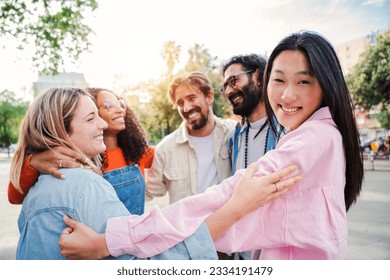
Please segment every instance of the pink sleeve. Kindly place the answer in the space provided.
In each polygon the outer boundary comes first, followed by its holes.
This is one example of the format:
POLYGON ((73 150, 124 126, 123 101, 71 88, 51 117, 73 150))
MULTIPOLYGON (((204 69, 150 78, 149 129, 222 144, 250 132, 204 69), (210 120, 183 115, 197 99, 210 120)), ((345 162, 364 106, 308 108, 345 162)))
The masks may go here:
POLYGON ((112 256, 117 256, 125 254, 131 254, 143 258, 152 256, 161 253, 187 238, 193 234, 207 217, 218 209, 229 199, 241 173, 236 173, 236 175, 225 180, 221 184, 211 187, 204 193, 192 196, 181 200, 162 209, 156 206, 148 213, 141 216, 134 215, 109 219, 106 228, 106 240, 109 251, 112 256))

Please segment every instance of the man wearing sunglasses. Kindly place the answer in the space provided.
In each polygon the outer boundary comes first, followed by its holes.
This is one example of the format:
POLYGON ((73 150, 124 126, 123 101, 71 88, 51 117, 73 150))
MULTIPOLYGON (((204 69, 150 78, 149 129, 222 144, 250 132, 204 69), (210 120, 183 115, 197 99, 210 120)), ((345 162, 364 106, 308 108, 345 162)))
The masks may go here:
MULTIPOLYGON (((221 92, 230 102, 233 108, 233 113, 241 117, 241 121, 231 133, 228 144, 233 175, 238 170, 247 166, 256 161, 268 151, 275 148, 277 138, 270 128, 263 99, 262 81, 265 68, 267 61, 262 57, 255 54, 234 56, 223 65, 222 72, 224 80, 221 92)), ((232 259, 250 259, 251 255, 249 251, 242 253, 236 253, 231 256, 232 259)))

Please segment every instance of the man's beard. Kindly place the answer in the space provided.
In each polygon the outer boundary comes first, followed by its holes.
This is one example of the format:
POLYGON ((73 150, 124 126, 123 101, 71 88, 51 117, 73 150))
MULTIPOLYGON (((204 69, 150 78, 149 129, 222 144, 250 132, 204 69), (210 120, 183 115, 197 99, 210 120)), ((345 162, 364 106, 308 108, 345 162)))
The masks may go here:
POLYGON ((198 109, 194 109, 190 111, 187 113, 183 113, 183 115, 187 121, 188 125, 190 126, 192 130, 197 130, 201 129, 206 126, 206 125, 208 121, 208 114, 206 115, 203 114, 200 108, 198 109), (188 119, 188 115, 192 114, 194 111, 200 113, 200 119, 195 121, 196 122, 192 122, 188 119))
POLYGON ((261 87, 260 89, 256 88, 252 80, 250 80, 247 85, 242 88, 241 90, 237 90, 229 96, 229 100, 233 106, 233 110, 234 114, 247 117, 251 115, 252 114, 254 110, 260 102, 262 98, 261 87), (243 101, 237 104, 233 104, 233 102, 232 101, 238 96, 243 97, 243 101))

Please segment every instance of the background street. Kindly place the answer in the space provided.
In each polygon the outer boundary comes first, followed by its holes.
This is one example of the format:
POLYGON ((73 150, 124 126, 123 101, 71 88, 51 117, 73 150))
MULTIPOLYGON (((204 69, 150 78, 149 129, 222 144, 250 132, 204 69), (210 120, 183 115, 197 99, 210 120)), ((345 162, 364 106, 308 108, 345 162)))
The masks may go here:
MULTIPOLYGON (((349 248, 348 259, 353 260, 390 260, 390 160, 378 160, 374 162, 374 171, 367 161, 365 164, 365 180, 363 186, 363 191, 358 199, 357 204, 353 205, 348 213, 349 223, 349 248)), ((0 153, 0 256, 0 260, 11 260, 15 259, 15 253, 19 235, 17 225, 17 221, 21 206, 17 205, 12 205, 8 202, 7 195, 7 190, 9 178, 9 171, 11 159, 4 153, 0 153)), ((167 197, 164 197, 147 202, 146 211, 148 211, 152 205, 156 204, 163 206, 167 204, 167 197)))

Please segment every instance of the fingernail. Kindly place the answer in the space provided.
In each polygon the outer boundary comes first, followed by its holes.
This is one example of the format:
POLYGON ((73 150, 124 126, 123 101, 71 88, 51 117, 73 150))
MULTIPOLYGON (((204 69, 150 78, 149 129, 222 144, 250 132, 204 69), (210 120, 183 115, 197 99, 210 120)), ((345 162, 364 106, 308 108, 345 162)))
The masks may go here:
POLYGON ((61 174, 60 177, 61 179, 65 179, 65 175, 63 174, 61 174))

